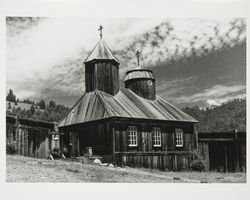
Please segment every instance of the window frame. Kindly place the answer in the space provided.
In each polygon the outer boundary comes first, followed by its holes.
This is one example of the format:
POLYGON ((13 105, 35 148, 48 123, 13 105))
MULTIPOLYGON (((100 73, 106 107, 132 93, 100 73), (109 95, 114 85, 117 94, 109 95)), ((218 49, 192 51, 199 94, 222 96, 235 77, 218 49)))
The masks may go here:
POLYGON ((131 147, 137 147, 138 145, 138 135, 137 126, 128 126, 128 146, 131 147))
POLYGON ((184 134, 183 129, 179 128, 175 128, 175 146, 178 147, 183 147, 184 141, 184 137, 183 136, 184 134))
POLYGON ((162 145, 162 137, 161 128, 159 127, 153 127, 152 132, 153 134, 152 135, 153 139, 152 137, 153 141, 151 142, 153 143, 153 147, 161 147, 162 145))

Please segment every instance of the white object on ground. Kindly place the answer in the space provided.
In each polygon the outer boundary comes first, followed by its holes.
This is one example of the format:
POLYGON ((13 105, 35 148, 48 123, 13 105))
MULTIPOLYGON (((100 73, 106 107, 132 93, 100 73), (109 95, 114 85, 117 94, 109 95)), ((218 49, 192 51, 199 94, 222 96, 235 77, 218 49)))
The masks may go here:
POLYGON ((111 163, 107 166, 113 168, 115 166, 111 163))
POLYGON ((93 163, 96 164, 101 165, 102 164, 100 160, 99 159, 95 159, 93 163))
POLYGON ((108 166, 108 163, 102 163, 102 166, 108 166))
POLYGON ((50 156, 51 160, 54 160, 53 156, 51 154, 50 156))

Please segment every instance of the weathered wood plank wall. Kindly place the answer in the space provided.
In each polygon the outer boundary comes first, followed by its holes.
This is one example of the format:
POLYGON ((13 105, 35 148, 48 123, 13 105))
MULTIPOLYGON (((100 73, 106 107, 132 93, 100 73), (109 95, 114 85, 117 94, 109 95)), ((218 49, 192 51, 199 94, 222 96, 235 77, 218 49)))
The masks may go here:
POLYGON ((64 134, 61 138, 61 146, 67 148, 69 152, 69 156, 75 157, 78 156, 83 156, 86 152, 86 148, 88 147, 92 147, 94 156, 95 155, 110 155, 111 157, 112 151, 111 152, 112 144, 112 131, 110 128, 110 124, 108 120, 99 120, 101 121, 97 121, 94 123, 87 123, 82 126, 67 127, 62 129, 60 127, 59 130, 64 132, 64 134), (72 143, 72 145, 69 144, 72 143))
POLYGON ((168 170, 169 171, 179 171, 183 170, 188 169, 190 168, 190 164, 194 155, 190 152, 188 152, 181 154, 175 153, 177 152, 171 153, 164 153, 156 152, 151 154, 143 153, 145 152, 141 153, 133 153, 129 154, 125 153, 116 153, 116 157, 117 165, 120 166, 140 167, 149 168, 154 168, 159 169, 164 171, 168 170))
POLYGON ((178 123, 168 122, 170 123, 155 121, 150 121, 145 122, 138 120, 117 120, 113 122, 115 129, 115 153, 117 165, 126 166, 124 165, 134 167, 157 168, 161 170, 179 171, 190 168, 190 164, 193 156, 193 152, 195 145, 195 136, 193 133, 193 124, 187 123, 178 123), (138 145, 135 147, 129 147, 128 142, 128 125, 133 125, 137 127, 138 145), (162 142, 161 147, 153 147, 153 137, 152 128, 154 127, 159 127, 161 130, 162 142), (175 142, 175 128, 181 128, 184 133, 184 142, 182 147, 176 147, 175 142))
POLYGON ((156 96, 155 85, 155 80, 151 80, 152 81, 152 85, 149 85, 148 82, 149 80, 147 79, 139 79, 141 80, 135 79, 133 79, 126 82, 125 83, 125 88, 128 88, 138 95, 144 98, 152 100, 155 100, 156 96))
POLYGON ((104 61, 101 63, 97 63, 91 62, 86 64, 85 82, 86 92, 88 92, 92 91, 96 89, 103 91, 109 94, 114 95, 118 93, 119 91, 119 66, 116 64, 111 63, 108 61, 104 61))
POLYGON ((175 171, 189 168, 196 142, 195 141, 195 136, 193 133, 193 124, 189 123, 169 123, 157 121, 127 120, 107 119, 105 120, 96 120, 98 121, 72 126, 70 127, 58 128, 65 133, 61 141, 63 146, 69 149, 69 156, 83 156, 87 147, 92 147, 94 155, 105 157, 105 162, 112 162, 119 166, 143 167, 152 168, 158 168, 162 170, 173 170, 175 171), (128 126, 132 125, 137 126, 138 145, 135 147, 129 147, 128 142, 128 126), (161 147, 153 147, 153 139, 152 128, 154 127, 160 127, 162 134, 162 143, 161 147), (183 147, 176 147, 175 142, 175 133, 174 135, 175 128, 182 128, 184 132, 184 140, 183 147))
POLYGON ((223 132, 218 133, 199 133, 198 135, 199 139, 199 143, 198 147, 200 151, 202 157, 205 162, 205 166, 206 170, 221 172, 242 172, 246 171, 246 132, 235 132, 221 133, 223 132))
POLYGON ((193 132, 193 124, 187 123, 188 124, 182 123, 167 123, 154 121, 148 122, 142 122, 134 120, 126 120, 122 121, 116 121, 113 123, 115 128, 115 151, 118 152, 134 151, 134 150, 142 152, 169 151, 190 151, 194 150, 195 144, 195 136, 193 132), (128 126, 137 126, 138 143, 138 147, 129 147, 128 142, 128 126), (162 143, 161 147, 153 147, 153 137, 152 128, 154 127, 160 127, 161 131, 162 139, 161 138, 162 143), (175 128, 181 128, 184 133, 184 142, 182 147, 176 147, 175 142, 175 128))
POLYGON ((11 116, 7 116, 6 123, 6 139, 14 142, 17 150, 17 153, 21 155, 42 158, 46 158, 50 155, 51 145, 51 136, 50 132, 54 130, 54 124, 45 122, 23 119, 19 119, 11 116))

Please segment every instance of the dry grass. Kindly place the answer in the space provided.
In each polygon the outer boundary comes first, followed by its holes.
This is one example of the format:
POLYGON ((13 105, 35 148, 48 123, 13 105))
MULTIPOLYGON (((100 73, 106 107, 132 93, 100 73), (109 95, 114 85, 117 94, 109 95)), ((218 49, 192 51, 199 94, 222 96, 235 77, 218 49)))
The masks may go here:
POLYGON ((201 181, 206 182, 246 182, 246 173, 229 173, 225 174, 215 173, 182 172, 161 172, 157 170, 125 168, 112 168, 88 164, 83 164, 75 162, 68 162, 57 160, 53 161, 19 156, 8 156, 5 158, 7 159, 6 174, 6 181, 9 182, 110 182, 143 183, 169 183, 192 182, 196 183, 201 181))

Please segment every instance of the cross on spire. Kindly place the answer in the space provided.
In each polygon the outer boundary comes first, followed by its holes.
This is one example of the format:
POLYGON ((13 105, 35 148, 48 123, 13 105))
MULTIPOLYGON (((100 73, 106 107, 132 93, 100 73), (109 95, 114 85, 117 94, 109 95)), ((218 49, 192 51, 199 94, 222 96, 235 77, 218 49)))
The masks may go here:
POLYGON ((140 66, 140 54, 141 54, 137 49, 136 54, 138 66, 140 66))
POLYGON ((101 25, 100 25, 98 30, 100 31, 100 35, 99 33, 101 39, 102 37, 102 29, 105 28, 101 25))

